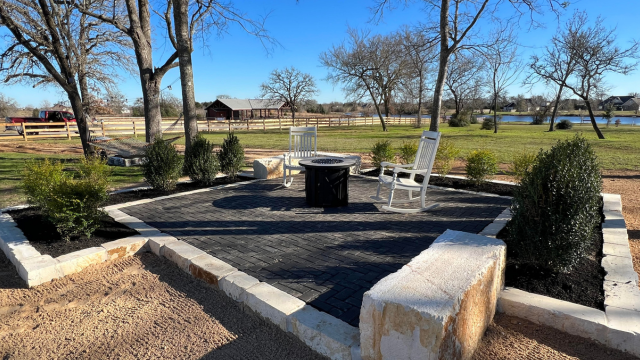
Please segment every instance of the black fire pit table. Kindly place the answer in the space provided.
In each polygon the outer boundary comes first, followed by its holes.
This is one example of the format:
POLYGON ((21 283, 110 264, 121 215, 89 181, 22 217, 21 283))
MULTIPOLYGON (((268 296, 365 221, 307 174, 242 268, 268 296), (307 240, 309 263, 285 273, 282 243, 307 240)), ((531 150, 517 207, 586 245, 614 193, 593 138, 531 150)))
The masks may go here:
POLYGON ((305 167, 305 185, 306 199, 309 206, 316 207, 335 207, 348 205, 348 182, 350 171, 350 167, 355 165, 355 160, 343 158, 320 157, 312 159, 299 160, 299 165, 305 167))

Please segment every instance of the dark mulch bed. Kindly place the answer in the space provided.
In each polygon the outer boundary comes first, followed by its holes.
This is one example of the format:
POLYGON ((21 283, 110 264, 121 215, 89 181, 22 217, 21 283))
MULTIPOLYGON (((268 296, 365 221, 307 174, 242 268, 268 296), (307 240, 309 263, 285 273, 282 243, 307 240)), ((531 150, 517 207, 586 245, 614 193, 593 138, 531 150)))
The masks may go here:
POLYGON ((164 192, 152 189, 131 191, 110 195, 108 200, 105 206, 145 199, 165 196, 177 193, 195 190, 238 182, 252 180, 256 180, 253 178, 238 176, 235 180, 231 180, 225 177, 215 179, 214 183, 210 185, 203 185, 195 183, 184 183, 178 184, 174 190, 164 192))
POLYGON ((605 274, 604 270, 601 266, 603 239, 601 229, 597 229, 594 235, 594 249, 598 249, 591 256, 583 258, 569 273, 556 273, 531 266, 523 265, 509 252, 508 239, 508 226, 496 237, 505 241, 508 249, 505 279, 505 285, 526 291, 598 309, 604 311, 604 292, 603 285, 605 274))
MULTIPOLYGON (((429 182, 430 185, 479 192, 483 192, 506 196, 512 196, 516 186, 504 184, 499 184, 488 182, 483 184, 477 185, 465 179, 445 178, 437 176, 431 176, 429 182)), ((366 176, 377 177, 380 171, 377 169, 362 174, 366 176)), ((417 182, 422 182, 423 176, 417 174, 415 178, 417 182)), ((403 178, 407 178, 409 174, 401 174, 397 175, 403 178)), ((385 175, 393 175, 392 171, 386 170, 385 175)))
MULTIPOLYGON (((55 257, 91 247, 98 247, 103 243, 139 234, 137 232, 115 221, 108 216, 103 219, 99 228, 89 239, 85 235, 72 237, 70 241, 63 241, 55 226, 44 217, 39 210, 29 208, 8 212, 23 232, 30 243, 42 254, 46 254, 55 257)), ((139 200, 164 196, 187 191, 244 181, 251 180, 254 178, 238 177, 232 181, 225 177, 216 179, 213 185, 204 185, 193 183, 178 184, 174 190, 165 192, 150 189, 126 192, 110 195, 105 206, 139 200)))
POLYGON ((30 208, 8 212, 16 223, 18 228, 24 233, 30 244, 36 248, 41 254, 46 254, 55 257, 91 247, 98 247, 103 243, 139 234, 138 232, 127 227, 115 221, 107 216, 102 221, 99 229, 89 238, 83 235, 71 237, 71 240, 67 242, 62 239, 55 226, 46 219, 38 209, 30 208))

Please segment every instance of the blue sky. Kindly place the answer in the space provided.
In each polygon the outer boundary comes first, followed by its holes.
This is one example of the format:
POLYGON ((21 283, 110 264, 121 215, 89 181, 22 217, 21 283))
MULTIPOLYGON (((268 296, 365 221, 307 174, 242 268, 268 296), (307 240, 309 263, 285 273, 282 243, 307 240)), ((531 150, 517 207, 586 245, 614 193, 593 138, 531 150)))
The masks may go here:
MULTIPOLYGON (((314 76, 320 90, 317 100, 321 102, 345 101, 340 86, 335 87, 323 80, 327 73, 326 69, 319 65, 318 55, 344 40, 347 27, 368 28, 374 33, 389 33, 404 25, 412 25, 428 20, 419 0, 406 7, 400 7, 386 14, 382 23, 370 23, 372 0, 281 0, 277 1, 247 0, 235 2, 237 8, 254 17, 270 14, 265 25, 270 33, 281 45, 268 54, 257 39, 246 34, 238 26, 230 26, 229 33, 220 38, 214 36, 208 39, 206 48, 199 44, 193 55, 196 101, 213 101, 218 94, 226 94, 239 98, 253 98, 259 94, 259 85, 266 80, 273 69, 293 66, 314 76)), ((632 11, 612 11, 610 2, 598 0, 574 0, 560 21, 561 25, 577 9, 586 10, 593 21, 599 14, 605 18, 605 26, 616 26, 620 44, 625 46, 632 37, 638 37, 636 13, 632 11)), ((525 58, 544 47, 558 27, 558 22, 554 14, 538 18, 547 28, 531 30, 524 26, 520 28, 518 38, 525 58)), ((55 87, 33 89, 29 86, 10 86, 0 85, 0 92, 14 98, 22 105, 39 105, 44 99, 54 103, 60 100, 66 100, 66 96, 55 87)), ((615 95, 625 95, 632 91, 640 91, 640 71, 628 76, 610 75, 606 79, 615 95)), ((127 98, 130 104, 142 95, 137 76, 125 75, 119 89, 127 98)), ((164 62, 171 45, 165 42, 161 28, 154 32, 155 44, 154 63, 164 62)), ((172 83, 172 90, 165 90, 180 98, 179 69, 173 69, 164 77, 163 88, 172 83)), ((638 0, 617 1, 616 9, 634 9, 638 0)), ((529 89, 516 82, 510 89, 510 94, 528 93, 529 89)), ((533 93, 545 92, 542 87, 532 88, 533 93)))

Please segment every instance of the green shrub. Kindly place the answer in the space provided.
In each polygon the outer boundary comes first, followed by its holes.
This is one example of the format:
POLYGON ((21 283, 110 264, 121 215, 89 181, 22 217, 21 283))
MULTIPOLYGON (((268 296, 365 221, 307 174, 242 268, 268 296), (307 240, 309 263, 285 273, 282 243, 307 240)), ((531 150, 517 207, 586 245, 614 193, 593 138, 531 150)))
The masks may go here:
POLYGON ((409 164, 414 162, 418 148, 418 142, 404 142, 404 140, 399 150, 399 157, 402 164, 409 164))
POLYGON ((477 124, 479 123, 478 118, 479 117, 475 116, 472 114, 469 119, 469 123, 472 124, 477 124))
POLYGON ((99 227, 100 221, 104 214, 101 208, 108 198, 108 190, 110 170, 100 158, 95 157, 83 159, 79 165, 75 177, 69 173, 65 173, 61 164, 46 160, 41 162, 32 162, 26 167, 22 186, 33 204, 40 207, 42 212, 56 227, 62 238, 68 241, 71 236, 83 234, 89 237, 99 227), (43 185, 41 189, 35 192, 33 187, 39 183, 43 185), (44 181, 45 175, 48 180, 44 181))
POLYGON ((449 126, 452 127, 464 127, 469 126, 470 122, 470 113, 466 111, 460 111, 462 112, 452 115, 448 122, 449 126))
POLYGON ((159 137, 145 148, 145 161, 142 167, 145 180, 152 188, 162 191, 168 191, 174 189, 182 171, 183 159, 173 145, 165 142, 161 137, 159 137))
POLYGON ((453 166, 455 159, 460 155, 461 151, 459 148, 455 147, 454 143, 446 139, 441 138, 434 162, 433 169, 439 176, 444 177, 450 172, 453 166))
POLYGON ((481 130, 494 130, 494 121, 493 117, 485 117, 481 125, 481 130))
POLYGON ((549 121, 550 117, 548 113, 548 109, 547 108, 543 108, 538 110, 533 111, 532 116, 532 122, 529 124, 536 125, 542 125, 549 121))
POLYGON ((556 123, 555 127, 557 130, 561 130, 572 129, 573 125, 573 124, 570 120, 566 119, 563 119, 556 123))
POLYGON ((498 170, 497 163, 497 159, 494 153, 489 150, 473 150, 466 159, 467 163, 465 169, 469 180, 476 184, 480 184, 486 181, 490 177, 496 174, 498 170))
POLYGON ((372 163, 375 168, 379 168, 382 162, 394 162, 396 157, 395 152, 389 140, 378 140, 374 145, 371 151, 371 157, 372 163))
POLYGON ((509 172, 515 177, 517 182, 520 182, 527 172, 531 170, 536 161, 537 154, 525 151, 515 155, 511 164, 509 167, 509 172))
POLYGON ((514 216, 509 224, 508 247, 521 262, 556 271, 568 271, 582 258, 589 255, 594 248, 593 234, 601 219, 599 208, 601 201, 602 180, 595 152, 586 139, 576 135, 573 139, 561 141, 547 151, 541 151, 537 157, 537 163, 525 175, 515 193, 511 208, 514 216))
POLYGON ((41 161, 33 160, 27 161, 22 176, 22 187, 27 197, 27 201, 32 205, 44 210, 46 207, 46 203, 52 192, 52 188, 62 181, 65 176, 63 169, 63 165, 57 161, 50 161, 48 158, 41 161))
POLYGON ((190 148, 185 152, 185 156, 183 168, 183 173, 188 176, 195 182, 207 185, 209 185, 213 183, 220 169, 219 161, 217 155, 213 151, 214 145, 205 138, 199 133, 192 143, 190 148))
POLYGON ((218 154, 221 171, 231 179, 235 179, 242 168, 244 164, 244 150, 240 143, 238 138, 232 133, 230 133, 227 138, 223 140, 221 150, 218 154))

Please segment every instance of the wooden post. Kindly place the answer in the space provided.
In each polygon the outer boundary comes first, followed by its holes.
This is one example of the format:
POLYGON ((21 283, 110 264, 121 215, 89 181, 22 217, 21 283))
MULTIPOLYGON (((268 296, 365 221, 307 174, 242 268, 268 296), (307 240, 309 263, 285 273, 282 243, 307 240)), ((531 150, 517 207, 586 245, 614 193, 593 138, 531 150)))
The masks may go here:
POLYGON ((229 134, 231 131, 231 121, 232 115, 229 120, 229 124, 228 122, 229 128, 229 134))
POLYGON ((247 130, 250 130, 250 120, 251 119, 247 118, 247 130))
POLYGON ((266 118, 262 117, 263 127, 263 131, 266 131, 266 126, 265 119, 266 118))
POLYGON ((320 127, 319 126, 319 121, 317 116, 316 121, 316 128, 320 127))
POLYGON ((23 138, 26 143, 28 141, 27 136, 27 131, 26 129, 25 122, 22 122, 23 138))
POLYGON ((67 133, 67 139, 70 140, 71 140, 71 135, 69 126, 69 122, 67 121, 65 121, 65 125, 67 133))
POLYGON ((306 125, 308 128, 309 124, 309 118, 307 118, 306 121, 306 125))
POLYGON ((103 119, 101 123, 102 134, 103 138, 105 136, 104 121, 103 119))
POLYGON ((137 137, 137 129, 135 120, 132 120, 133 129, 134 137, 137 137))
POLYGON ((279 130, 282 130, 282 127, 281 118, 282 117, 278 116, 279 124, 279 130))
POLYGON ((211 132, 210 121, 209 117, 208 119, 207 117, 207 131, 210 132, 211 132))

